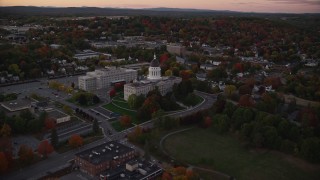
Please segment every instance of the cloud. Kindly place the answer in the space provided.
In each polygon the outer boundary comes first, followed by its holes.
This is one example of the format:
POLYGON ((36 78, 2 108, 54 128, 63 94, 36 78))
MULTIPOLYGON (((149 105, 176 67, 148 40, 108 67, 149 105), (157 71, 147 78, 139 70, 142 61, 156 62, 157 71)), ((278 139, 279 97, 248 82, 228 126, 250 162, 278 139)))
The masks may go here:
POLYGON ((320 0, 268 0, 266 1, 272 2, 276 2, 284 4, 298 4, 313 5, 320 5, 320 0))

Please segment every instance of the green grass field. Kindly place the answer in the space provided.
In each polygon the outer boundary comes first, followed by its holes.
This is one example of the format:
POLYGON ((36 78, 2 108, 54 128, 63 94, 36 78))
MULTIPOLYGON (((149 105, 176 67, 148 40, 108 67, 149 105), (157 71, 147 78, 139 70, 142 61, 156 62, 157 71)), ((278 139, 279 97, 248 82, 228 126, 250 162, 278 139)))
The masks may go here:
POLYGON ((320 179, 320 167, 318 166, 312 165, 300 159, 280 153, 272 151, 260 151, 246 149, 242 146, 240 141, 230 135, 219 135, 214 133, 212 129, 202 130, 204 129, 192 129, 192 130, 169 136, 164 143, 164 148, 174 157, 180 161, 222 172, 232 176, 239 180, 271 180, 269 179, 283 180, 320 179))

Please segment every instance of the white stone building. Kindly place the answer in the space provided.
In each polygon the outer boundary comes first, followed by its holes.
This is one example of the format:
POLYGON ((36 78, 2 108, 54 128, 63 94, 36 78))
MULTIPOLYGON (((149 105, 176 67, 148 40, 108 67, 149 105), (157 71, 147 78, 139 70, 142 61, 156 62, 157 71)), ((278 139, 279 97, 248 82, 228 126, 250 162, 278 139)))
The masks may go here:
POLYGON ((112 83, 120 82, 120 81, 128 83, 133 80, 137 79, 137 72, 136 70, 121 68, 112 67, 108 67, 108 68, 92 71, 94 72, 87 72, 86 76, 81 76, 78 78, 79 86, 80 89, 88 91, 91 91, 99 89, 108 88, 110 87, 112 83))
POLYGON ((159 61, 154 57, 150 64, 148 78, 147 76, 147 80, 144 80, 131 83, 127 84, 124 85, 124 99, 127 100, 131 94, 136 94, 137 96, 142 94, 146 96, 148 92, 155 89, 157 87, 159 91, 162 95, 164 95, 172 90, 173 85, 176 84, 180 83, 182 79, 179 77, 173 77, 175 76, 169 77, 161 77, 161 69, 159 63, 159 61))

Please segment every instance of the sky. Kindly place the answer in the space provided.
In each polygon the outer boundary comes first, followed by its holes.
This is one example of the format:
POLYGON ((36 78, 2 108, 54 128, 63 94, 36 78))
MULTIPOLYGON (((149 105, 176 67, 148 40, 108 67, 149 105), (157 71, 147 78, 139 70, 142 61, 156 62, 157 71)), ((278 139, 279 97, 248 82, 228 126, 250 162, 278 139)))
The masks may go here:
POLYGON ((248 12, 268 12, 275 13, 273 12, 292 13, 320 13, 320 0, 0 0, 0 6, 45 6, 68 7, 79 7, 83 6, 94 7, 106 7, 129 8, 151 8, 158 7, 181 8, 203 9, 222 10, 226 10, 248 12))

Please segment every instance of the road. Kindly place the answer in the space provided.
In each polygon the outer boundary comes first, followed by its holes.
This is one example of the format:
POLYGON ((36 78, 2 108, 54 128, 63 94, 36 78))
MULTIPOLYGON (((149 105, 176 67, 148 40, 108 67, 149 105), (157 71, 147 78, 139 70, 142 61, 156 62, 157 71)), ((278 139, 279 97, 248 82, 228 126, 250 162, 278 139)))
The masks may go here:
MULTIPOLYGON (((104 133, 105 137, 102 139, 89 144, 85 145, 79 149, 74 150, 61 154, 53 153, 55 154, 50 155, 48 159, 22 169, 17 172, 6 175, 3 179, 15 180, 28 179, 36 179, 42 174, 58 167, 65 165, 69 161, 73 159, 75 153, 91 148, 103 143, 114 140, 123 140, 128 132, 132 131, 135 127, 126 130, 121 132, 117 132, 113 130, 112 126, 109 124, 108 119, 100 115, 97 115, 96 113, 85 108, 81 108, 81 109, 95 118, 99 121, 104 133), (113 135, 109 136, 107 131, 111 131, 113 135)), ((216 99, 215 95, 208 94, 200 92, 194 92, 205 100, 202 103, 192 108, 185 110, 170 113, 166 116, 180 117, 185 116, 210 107, 216 99)), ((35 89, 34 85, 25 85, 29 88, 28 90, 37 89, 37 92, 43 92, 47 91, 48 96, 52 96, 51 90, 43 88, 47 88, 40 86, 40 90, 38 85, 35 89)), ((59 102, 67 105, 74 109, 78 108, 77 106, 64 100, 68 95, 61 95, 61 97, 54 99, 59 102)), ((145 127, 152 127, 153 121, 151 120, 139 125, 145 127)))

